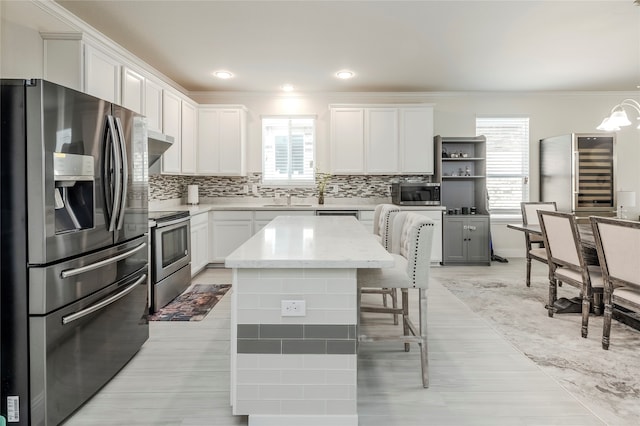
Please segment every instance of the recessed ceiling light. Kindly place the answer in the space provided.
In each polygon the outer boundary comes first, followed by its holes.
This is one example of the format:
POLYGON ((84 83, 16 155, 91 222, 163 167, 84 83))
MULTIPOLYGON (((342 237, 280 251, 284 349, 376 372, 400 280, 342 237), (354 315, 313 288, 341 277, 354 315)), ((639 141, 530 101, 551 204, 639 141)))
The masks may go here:
POLYGON ((354 75, 355 74, 351 71, 347 70, 343 70, 336 73, 336 76, 341 79, 349 79, 353 77, 354 75))
POLYGON ((222 71, 216 71, 212 74, 216 77, 222 79, 228 79, 233 77, 233 76, 232 72, 220 70, 222 71))
POLYGON ((285 85, 281 86, 282 90, 286 92, 290 92, 294 90, 294 87, 290 84, 283 84, 285 85))

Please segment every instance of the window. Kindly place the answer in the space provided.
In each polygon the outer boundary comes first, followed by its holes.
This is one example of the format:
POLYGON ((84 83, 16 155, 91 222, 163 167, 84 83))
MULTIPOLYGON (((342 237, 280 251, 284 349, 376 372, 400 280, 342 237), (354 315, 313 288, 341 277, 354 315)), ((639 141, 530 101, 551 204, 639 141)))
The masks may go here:
POLYGON ((313 184, 314 180, 315 122, 315 118, 306 116, 307 117, 270 117, 262 119, 263 163, 263 183, 280 185, 313 184))
POLYGON ((486 158, 487 189, 489 197, 489 208, 492 214, 517 214, 521 212, 520 203, 529 199, 528 186, 529 164, 529 117, 476 117, 476 134, 485 136, 487 141, 486 158))

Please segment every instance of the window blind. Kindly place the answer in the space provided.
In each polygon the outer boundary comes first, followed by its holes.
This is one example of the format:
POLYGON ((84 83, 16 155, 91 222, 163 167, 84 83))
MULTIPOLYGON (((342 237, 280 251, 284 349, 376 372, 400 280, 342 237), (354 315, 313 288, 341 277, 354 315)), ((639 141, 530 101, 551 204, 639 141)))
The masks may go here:
POLYGON ((281 118, 262 118, 263 157, 263 183, 288 185, 297 184, 312 184, 315 178, 314 167, 315 119, 311 118, 300 118, 285 117, 281 118))
POLYGON ((528 185, 529 167, 529 117, 476 117, 476 134, 485 136, 487 143, 486 163, 487 183, 487 189, 489 197, 489 207, 492 213, 521 213, 520 203, 529 199, 528 185))

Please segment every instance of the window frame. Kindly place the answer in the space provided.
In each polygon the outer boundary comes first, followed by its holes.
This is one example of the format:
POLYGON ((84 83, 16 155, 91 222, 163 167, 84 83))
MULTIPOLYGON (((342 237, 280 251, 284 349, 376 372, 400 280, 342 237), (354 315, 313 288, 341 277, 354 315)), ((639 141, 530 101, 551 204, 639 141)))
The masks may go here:
POLYGON ((488 210, 493 215, 503 216, 520 215, 521 211, 520 203, 529 201, 530 197, 530 148, 531 150, 530 116, 526 115, 498 114, 488 114, 484 115, 477 115, 475 120, 476 130, 476 134, 485 136, 486 140, 486 189, 488 197, 488 210), (521 125, 526 134, 521 140, 521 148, 519 151, 521 159, 518 166, 521 168, 521 173, 499 174, 492 173, 489 166, 492 153, 496 151, 491 149, 491 134, 487 135, 487 132, 479 128, 482 120, 493 120, 497 122, 503 121, 505 124, 509 121, 526 121, 526 125, 522 123, 521 125), (521 197, 517 200, 513 199, 508 200, 514 205, 507 207, 494 207, 491 203, 493 198, 490 189, 490 183, 492 179, 509 179, 520 178, 521 197))
MULTIPOLYGON (((315 169, 317 145, 317 116, 310 114, 284 114, 282 115, 265 115, 261 116, 261 148, 262 152, 261 161, 262 174, 261 179, 261 184, 266 187, 304 187, 315 186, 316 182, 315 169), (311 179, 299 180, 291 179, 291 159, 289 159, 289 179, 266 179, 266 160, 265 137, 265 120, 289 120, 289 136, 291 133, 291 120, 312 120, 312 135, 313 133, 311 168, 312 168, 311 179)), ((291 151, 291 145, 289 142, 287 150, 291 151)))

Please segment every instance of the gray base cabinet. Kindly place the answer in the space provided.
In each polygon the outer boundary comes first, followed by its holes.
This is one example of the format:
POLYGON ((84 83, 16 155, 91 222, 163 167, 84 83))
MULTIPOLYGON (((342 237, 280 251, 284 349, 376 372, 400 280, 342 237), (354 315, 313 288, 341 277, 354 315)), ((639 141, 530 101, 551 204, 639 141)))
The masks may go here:
POLYGON ((490 217, 483 215, 445 215, 443 219, 443 265, 461 264, 490 265, 491 258, 490 247, 490 217))

